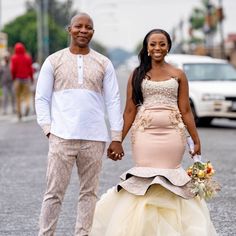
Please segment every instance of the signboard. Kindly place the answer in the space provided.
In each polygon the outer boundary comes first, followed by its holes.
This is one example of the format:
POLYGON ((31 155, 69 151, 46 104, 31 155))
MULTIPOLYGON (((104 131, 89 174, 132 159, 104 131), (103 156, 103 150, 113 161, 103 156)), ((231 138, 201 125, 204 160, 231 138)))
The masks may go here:
POLYGON ((2 32, 0 32, 0 58, 7 53, 7 34, 2 32))

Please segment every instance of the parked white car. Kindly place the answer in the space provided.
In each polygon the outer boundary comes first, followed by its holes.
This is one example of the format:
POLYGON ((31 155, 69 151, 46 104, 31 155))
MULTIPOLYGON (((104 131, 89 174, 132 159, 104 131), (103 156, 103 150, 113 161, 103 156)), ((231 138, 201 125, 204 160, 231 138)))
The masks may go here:
POLYGON ((189 55, 181 54, 169 54, 166 58, 167 61, 175 66, 184 70, 187 76, 189 83, 189 89, 190 101, 192 109, 197 125, 209 125, 213 118, 221 118, 236 119, 236 69, 230 64, 225 60, 217 59, 206 56, 189 55))

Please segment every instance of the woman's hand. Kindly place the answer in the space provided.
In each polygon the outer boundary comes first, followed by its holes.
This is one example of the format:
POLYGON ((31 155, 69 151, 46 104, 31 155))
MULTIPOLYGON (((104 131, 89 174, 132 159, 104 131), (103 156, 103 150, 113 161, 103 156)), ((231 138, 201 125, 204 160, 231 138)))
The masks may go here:
POLYGON ((190 153, 192 157, 196 155, 201 155, 201 149, 200 144, 196 143, 195 145, 194 143, 194 150, 192 151, 190 151, 190 153))
POLYGON ((107 150, 107 154, 108 158, 109 158, 115 161, 120 160, 121 160, 124 155, 123 147, 122 146, 121 142, 117 141, 112 141, 107 150))

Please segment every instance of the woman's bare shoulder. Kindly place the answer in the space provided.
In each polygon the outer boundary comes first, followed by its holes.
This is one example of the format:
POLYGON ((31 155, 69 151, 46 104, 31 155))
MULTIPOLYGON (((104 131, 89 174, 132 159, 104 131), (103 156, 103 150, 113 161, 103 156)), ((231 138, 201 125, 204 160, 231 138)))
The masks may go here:
POLYGON ((178 78, 180 80, 181 78, 185 78, 186 77, 184 71, 181 69, 174 66, 170 64, 168 64, 169 69, 168 67, 170 73, 172 77, 178 78))

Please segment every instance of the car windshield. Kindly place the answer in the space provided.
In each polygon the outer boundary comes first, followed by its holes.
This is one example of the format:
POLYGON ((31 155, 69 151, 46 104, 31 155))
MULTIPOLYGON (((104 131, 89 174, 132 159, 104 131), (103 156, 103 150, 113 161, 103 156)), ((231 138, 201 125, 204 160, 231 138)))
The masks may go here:
POLYGON ((188 78, 188 80, 192 81, 213 80, 235 80, 236 82, 236 70, 232 65, 224 63, 221 64, 217 63, 200 63, 192 64, 188 63, 190 64, 184 64, 184 70, 188 78))

